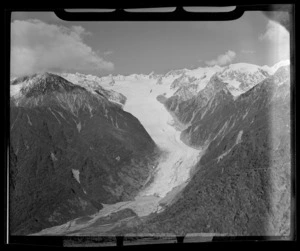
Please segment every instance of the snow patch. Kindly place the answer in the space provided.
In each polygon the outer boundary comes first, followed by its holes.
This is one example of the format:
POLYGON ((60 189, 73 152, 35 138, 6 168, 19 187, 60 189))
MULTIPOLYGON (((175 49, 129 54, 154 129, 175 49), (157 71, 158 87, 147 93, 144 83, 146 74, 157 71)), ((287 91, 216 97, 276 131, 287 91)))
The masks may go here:
POLYGON ((20 97, 21 95, 21 90, 23 86, 23 83, 21 83, 14 85, 10 85, 10 96, 16 98, 20 97))
POLYGON ((201 118, 199 119, 202 119, 207 112, 208 109, 205 109, 203 113, 202 111, 201 118))
POLYGON ((227 82, 230 86, 234 86, 233 87, 238 89, 241 83, 238 81, 234 79, 232 80, 226 80, 226 84, 227 82))
POLYGON ((230 89, 230 92, 234 98, 232 99, 236 100, 237 97, 243 93, 244 93, 244 92, 238 89, 230 89))
POLYGON ((238 134, 234 145, 228 150, 224 153, 220 155, 217 159, 217 163, 218 162, 224 157, 233 149, 235 145, 239 144, 241 142, 241 138, 243 133, 243 130, 240 130, 238 134))
POLYGON ((114 122, 112 117, 110 115, 110 119, 113 126, 114 126, 114 122))
POLYGON ((217 162, 218 162, 229 153, 232 149, 231 147, 230 149, 226 151, 226 152, 222 154, 217 158, 217 162))
POLYGON ((27 113, 27 120, 29 125, 32 126, 32 123, 29 116, 28 115, 27 113))
POLYGON ((80 183, 79 174, 80 176, 80 171, 75 169, 72 169, 72 173, 74 178, 76 179, 78 183, 80 183))
POLYGON ((82 126, 81 127, 81 122, 77 123, 76 122, 76 126, 79 133, 80 133, 82 126))
POLYGON ((62 112, 60 112, 56 110, 55 110, 63 119, 67 121, 65 117, 63 116, 62 112))
POLYGON ((116 116, 115 127, 118 129, 120 129, 117 121, 117 117, 116 116))
POLYGON ((52 108, 48 107, 49 110, 53 115, 59 123, 60 125, 61 123, 60 121, 55 114, 51 109, 52 108))
POLYGON ((53 152, 52 151, 50 155, 52 160, 53 161, 57 161, 58 160, 53 152))
POLYGON ((222 139, 218 141, 220 142, 218 143, 220 143, 224 136, 226 130, 228 126, 228 120, 227 120, 222 127, 218 132, 216 135, 212 140, 212 141, 216 139, 218 136, 222 136, 222 139))
POLYGON ((247 115, 248 115, 249 111, 248 109, 244 115, 243 115, 242 119, 244 120, 247 115))
POLYGON ((90 114, 90 118, 94 117, 93 116, 93 112, 92 114, 93 108, 88 104, 87 103, 87 107, 88 109, 90 114))
POLYGON ((199 126, 198 124, 193 130, 194 133, 196 130, 198 130, 199 126))
POLYGON ((16 118, 14 122, 12 123, 11 130, 12 130, 18 118, 20 113, 18 113, 16 118))
POLYGON ((105 117, 108 118, 108 111, 105 107, 105 117))
POLYGON ((241 142, 241 138, 243 134, 243 130, 239 131, 239 132, 237 136, 237 138, 235 144, 235 145, 240 143, 241 142))

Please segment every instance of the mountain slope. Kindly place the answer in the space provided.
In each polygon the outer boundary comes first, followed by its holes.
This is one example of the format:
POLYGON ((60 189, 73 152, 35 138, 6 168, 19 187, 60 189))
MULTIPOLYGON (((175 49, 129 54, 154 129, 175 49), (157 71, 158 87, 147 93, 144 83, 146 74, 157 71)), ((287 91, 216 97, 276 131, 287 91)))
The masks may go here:
MULTIPOLYGON (((207 116, 212 113, 217 112, 215 109, 220 109, 219 104, 225 105, 226 104, 233 101, 233 97, 228 90, 226 84, 220 80, 216 74, 212 76, 205 88, 200 91, 195 95, 190 95, 189 98, 183 99, 175 94, 164 102, 166 108, 175 115, 178 120, 189 128, 188 130, 197 130, 197 128, 189 127, 195 120, 201 120, 205 115, 207 116)), ((194 145, 191 141, 189 145, 194 145)), ((196 139, 192 136, 193 140, 196 139)), ((208 133, 204 134, 208 136, 208 133)), ((185 137, 181 137, 182 140, 185 137)), ((197 124, 198 128, 200 126, 197 124)), ((184 134, 181 135, 184 136, 184 134)))
POLYGON ((110 101, 102 92, 94 93, 80 86, 73 84, 57 75, 46 73, 26 77, 15 80, 11 83, 11 109, 10 167, 11 181, 10 185, 11 211, 11 233, 16 234, 26 234, 38 231, 49 226, 58 225, 80 216, 94 213, 102 208, 102 203, 113 203, 134 196, 147 179, 150 173, 150 169, 154 164, 156 145, 137 119, 129 113, 123 111, 120 105, 110 101))
POLYGON ((154 214, 143 222, 130 227, 125 224, 121 227, 110 231, 119 234, 126 232, 137 233, 175 233, 181 235, 188 233, 222 233, 235 236, 247 235, 264 236, 286 236, 290 234, 290 215, 291 211, 290 190, 290 99, 289 92, 290 86, 289 67, 281 67, 271 76, 237 98, 234 102, 230 102, 226 105, 218 104, 221 110, 203 121, 194 119, 190 127, 200 126, 190 138, 203 148, 206 143, 205 153, 196 167, 192 178, 175 202, 160 214, 154 214), (207 128, 218 129, 209 131, 212 136, 208 137, 207 128))
MULTIPOLYGON (((51 225, 47 222, 34 227, 36 231, 54 225, 37 234, 93 234, 158 233, 224 233, 230 235, 288 235, 290 230, 290 122, 290 90, 289 67, 284 64, 273 73, 268 67, 248 66, 244 64, 237 64, 227 67, 215 67, 175 70, 163 75, 140 75, 99 77, 76 74, 61 74, 76 83, 80 88, 54 86, 46 95, 24 97, 17 81, 12 89, 12 106, 36 112, 43 111, 46 117, 22 113, 15 113, 11 128, 22 128, 18 123, 21 116, 25 131, 40 120, 46 120, 47 127, 39 126, 37 132, 44 136, 35 138, 34 142, 42 138, 52 149, 43 145, 44 153, 37 152, 56 163, 62 160, 61 178, 53 177, 60 182, 53 187, 64 191, 75 190, 74 198, 68 194, 46 214, 57 221, 51 225), (135 211, 130 214, 135 219, 116 222, 111 230, 101 225, 102 218, 126 208, 135 211), (81 219, 74 218, 88 214, 77 207, 81 198, 87 203, 86 210, 95 211, 105 202, 105 207, 83 224, 78 223, 81 219), (154 162, 155 144, 164 153, 158 161, 154 162), (137 129, 139 124, 132 115, 136 116, 148 132, 137 129), (55 127, 60 127, 66 122, 61 131, 55 127), (59 146, 59 151, 52 147, 59 146)), ((14 166, 12 174, 12 190, 16 188, 18 179, 24 175, 31 180, 34 175, 26 176, 21 166, 19 150, 30 149, 27 138, 20 132, 24 129, 18 129, 11 150, 11 162, 14 166)), ((34 189, 26 186, 26 194, 34 194, 34 189)), ((25 226, 34 222, 23 218, 25 226)), ((45 160, 42 170, 40 175, 49 164, 45 160)), ((46 175, 41 175, 43 182, 49 181, 46 175)), ((34 178, 33 184, 42 184, 34 178)), ((20 210, 15 199, 15 206, 20 210)))
MULTIPOLYGON (((196 94, 204 88, 213 76, 218 76, 218 78, 226 84, 229 91, 233 96, 238 96, 251 88, 266 78, 270 76, 270 72, 274 73, 271 68, 257 66, 252 64, 242 63, 238 63, 223 67, 216 66, 212 67, 207 67, 203 68, 201 67, 191 70, 187 69, 177 70, 171 71, 166 74, 162 76, 158 79, 157 84, 162 85, 169 85, 170 89, 174 89, 175 91, 179 88, 188 88, 192 85, 197 87, 195 90, 194 94, 196 94)), ((174 91, 169 93, 168 93, 167 97, 174 95, 174 91)), ((177 92, 177 96, 181 97, 180 96, 177 92)))
POLYGON ((243 63, 238 63, 236 64, 232 64, 224 68, 224 69, 219 75, 219 76, 224 82, 228 83, 228 86, 231 93, 235 96, 239 95, 247 91, 257 84, 265 79, 271 75, 265 70, 261 67, 255 65, 243 63))

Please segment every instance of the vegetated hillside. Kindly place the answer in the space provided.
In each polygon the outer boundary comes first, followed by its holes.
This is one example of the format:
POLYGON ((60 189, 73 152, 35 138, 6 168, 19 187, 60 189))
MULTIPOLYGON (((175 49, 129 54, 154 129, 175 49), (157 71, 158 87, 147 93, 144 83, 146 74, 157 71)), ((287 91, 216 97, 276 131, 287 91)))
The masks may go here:
POLYGON ((101 93, 95 94, 56 75, 45 73, 18 79, 11 83, 10 134, 10 228, 11 234, 26 234, 33 233, 52 226, 62 224, 74 218, 94 213, 103 207, 101 203, 111 203, 132 198, 148 178, 150 169, 155 161, 156 151, 156 145, 140 123, 134 116, 122 110, 121 106, 111 102, 101 93))
POLYGON ((213 112, 208 118, 194 119, 191 123, 190 127, 194 128, 198 126, 197 130, 186 129, 183 134, 191 134, 187 142, 201 146, 207 139, 207 150, 198 164, 191 180, 175 203, 160 214, 153 214, 143 223, 129 229, 125 226, 119 229, 120 233, 124 231, 142 233, 157 233, 161 232, 181 234, 192 233, 225 233, 231 235, 290 235, 290 229, 290 145, 290 90, 289 67, 281 67, 276 73, 237 98, 234 102, 230 102, 225 105, 219 104, 220 111, 213 116, 213 112), (218 128, 219 131, 210 136, 207 132, 207 128, 218 128))

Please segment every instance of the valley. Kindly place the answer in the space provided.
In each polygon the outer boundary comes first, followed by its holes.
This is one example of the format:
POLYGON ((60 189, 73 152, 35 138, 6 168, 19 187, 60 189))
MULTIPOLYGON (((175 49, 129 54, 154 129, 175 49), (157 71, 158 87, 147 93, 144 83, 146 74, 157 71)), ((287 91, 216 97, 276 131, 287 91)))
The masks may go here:
MULTIPOLYGON (((85 229, 83 233, 98 219, 105 216, 127 208, 132 209, 139 217, 143 217, 155 212, 163 210, 159 203, 173 190, 177 192, 170 197, 172 198, 185 187, 190 177, 190 171, 199 160, 202 151, 189 147, 180 140, 180 131, 176 130, 173 125, 173 119, 162 103, 158 102, 156 97, 162 94, 164 90, 156 87, 156 82, 147 80, 143 81, 139 80, 136 81, 121 81, 117 82, 112 86, 108 85, 104 85, 105 89, 111 89, 126 96, 127 100, 123 108, 126 111, 137 117, 151 137, 163 153, 158 164, 153 171, 153 182, 140 191, 133 201, 125 201, 110 205, 104 205, 104 208, 94 215, 90 221, 83 225, 77 225, 75 220, 62 226, 44 230, 37 234, 66 234, 76 230, 77 232, 81 229, 85 229), (67 224, 69 226, 66 231, 67 224)), ((102 233, 99 229, 94 231, 100 234, 104 234, 109 228, 102 227, 102 233)))
MULTIPOLYGON (((64 197, 47 212, 48 223, 44 215, 32 218, 24 216, 24 232, 31 235, 102 235, 132 233, 219 233, 233 235, 252 235, 288 233, 289 181, 289 124, 285 124, 289 117, 289 62, 280 62, 271 68, 242 64, 231 65, 226 67, 212 67, 171 71, 164 75, 150 75, 109 76, 99 77, 77 73, 46 74, 14 80, 11 91, 12 103, 12 130, 14 134, 12 147, 13 181, 13 191, 17 197, 23 192, 16 181, 21 180, 30 193, 36 193, 22 177, 22 159, 29 171, 31 163, 40 163, 39 156, 44 156, 43 164, 33 166, 37 169, 26 176, 33 177, 37 185, 41 184, 39 175, 43 175, 51 188, 53 180, 66 191, 64 197), (36 146, 28 144, 33 127, 37 128, 44 140, 36 146), (273 177, 274 173, 264 170, 276 170, 281 176, 281 180, 273 177), (286 190, 275 190, 282 181, 286 190), (29 231, 26 226, 31 225, 34 218, 36 226, 29 231), (38 154, 33 153, 39 144, 43 146, 38 154), (73 210, 77 200, 81 206, 73 210), (66 186, 60 172, 68 182, 66 186), (39 115, 43 123, 37 123, 39 115), (275 213, 280 204, 280 213, 275 213), (49 168, 41 171, 44 166, 49 168)), ((43 184, 40 190, 46 195, 45 202, 50 194, 44 191, 43 184)))

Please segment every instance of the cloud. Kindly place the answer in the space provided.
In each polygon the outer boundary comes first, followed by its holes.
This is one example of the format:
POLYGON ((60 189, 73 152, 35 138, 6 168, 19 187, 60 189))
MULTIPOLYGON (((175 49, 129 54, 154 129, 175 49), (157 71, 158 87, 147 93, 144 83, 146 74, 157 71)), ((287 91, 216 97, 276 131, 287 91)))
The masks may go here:
POLYGON ((55 70, 64 71, 72 71, 88 72, 111 71, 114 67, 113 63, 103 60, 91 47, 84 43, 83 38, 84 36, 91 35, 91 33, 86 31, 82 26, 73 26, 69 28, 64 26, 51 25, 35 19, 23 21, 17 20, 13 21, 11 25, 11 74, 18 76, 39 72, 55 70))
POLYGON ((112 51, 106 51, 103 53, 105 56, 110 55, 114 52, 112 51))
POLYGON ((281 25, 275 21, 269 20, 266 27, 266 31, 262 34, 259 36, 259 40, 271 43, 273 50, 277 50, 274 52, 276 53, 279 60, 289 58, 289 53, 290 37, 289 33, 286 28, 285 28, 281 25))
POLYGON ((236 53, 233 51, 229 50, 224 54, 222 54, 217 57, 218 58, 213 60, 207 61, 205 61, 206 64, 211 66, 216 65, 225 65, 233 61, 233 60, 236 56, 236 53))
POLYGON ((256 52, 253 50, 241 50, 241 53, 246 54, 253 54, 256 52))
POLYGON ((267 24, 266 30, 265 33, 264 33, 259 36, 259 40, 265 40, 281 42, 285 42, 289 41, 289 32, 281 25, 274 21, 270 20, 269 20, 267 24))

